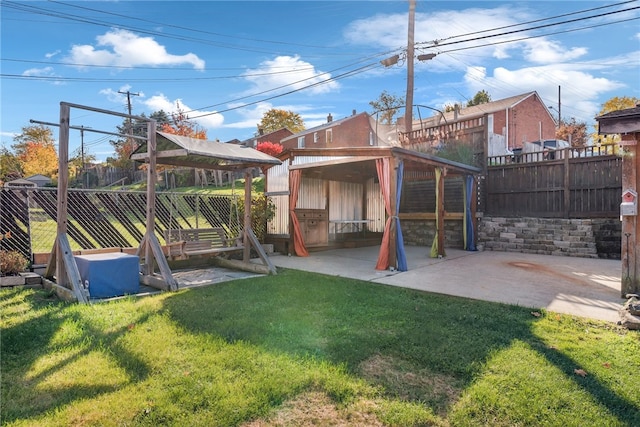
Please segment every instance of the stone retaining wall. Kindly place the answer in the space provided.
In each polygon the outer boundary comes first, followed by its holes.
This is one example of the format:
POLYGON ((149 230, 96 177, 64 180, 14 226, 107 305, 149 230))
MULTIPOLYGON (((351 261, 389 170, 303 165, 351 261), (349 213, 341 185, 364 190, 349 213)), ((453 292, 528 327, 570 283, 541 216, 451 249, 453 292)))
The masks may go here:
POLYGON ((594 258, 611 258, 620 259, 620 235, 621 225, 613 219, 567 219, 523 218, 484 217, 479 220, 478 231, 478 244, 483 246, 485 250, 490 250, 594 258))
MULTIPOLYGON (((509 218, 499 217, 483 217, 478 219, 477 243, 485 250, 504 251, 595 258, 621 259, 621 222, 616 218, 582 219, 509 218)), ((403 220, 401 223, 405 245, 431 247, 435 234, 435 220, 403 220)), ((462 221, 448 220, 445 223, 445 247, 463 248, 462 221)))

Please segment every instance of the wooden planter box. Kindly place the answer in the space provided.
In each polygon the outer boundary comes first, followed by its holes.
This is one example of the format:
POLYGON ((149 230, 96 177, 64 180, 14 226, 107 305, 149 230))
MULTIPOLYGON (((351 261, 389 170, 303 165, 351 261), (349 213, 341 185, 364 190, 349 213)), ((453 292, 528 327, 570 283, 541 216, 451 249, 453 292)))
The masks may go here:
POLYGON ((22 276, 19 275, 15 276, 1 276, 0 279, 0 286, 4 287, 7 286, 20 286, 25 284, 25 278, 22 276))

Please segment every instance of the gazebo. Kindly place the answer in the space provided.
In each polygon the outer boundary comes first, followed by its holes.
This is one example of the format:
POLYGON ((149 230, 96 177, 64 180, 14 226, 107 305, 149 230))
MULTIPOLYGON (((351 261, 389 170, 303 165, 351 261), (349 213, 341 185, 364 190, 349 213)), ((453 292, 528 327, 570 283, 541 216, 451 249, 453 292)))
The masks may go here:
POLYGON ((375 243, 381 246, 376 268, 383 270, 391 267, 403 271, 407 269, 401 223, 403 219, 435 221, 436 227, 435 239, 431 245, 431 256, 445 256, 445 218, 463 220, 465 249, 475 249, 473 232, 476 221, 476 177, 482 172, 479 168, 400 147, 372 147, 365 148, 294 149, 283 153, 280 157, 283 163, 268 170, 265 194, 274 199, 277 209, 276 218, 271 224, 271 237, 286 240, 289 253, 301 256, 309 256, 308 246, 313 246, 317 249, 326 244, 327 239, 322 236, 331 232, 331 227, 349 226, 375 229, 381 233, 381 239, 375 243), (435 199, 435 209, 428 213, 407 215, 400 211, 403 183, 407 180, 429 182, 433 191, 420 197, 435 199), (464 183, 464 212, 457 212, 453 215, 445 211, 444 196, 445 180, 454 177, 460 178, 464 183), (305 221, 313 228, 306 232, 304 225, 305 221))

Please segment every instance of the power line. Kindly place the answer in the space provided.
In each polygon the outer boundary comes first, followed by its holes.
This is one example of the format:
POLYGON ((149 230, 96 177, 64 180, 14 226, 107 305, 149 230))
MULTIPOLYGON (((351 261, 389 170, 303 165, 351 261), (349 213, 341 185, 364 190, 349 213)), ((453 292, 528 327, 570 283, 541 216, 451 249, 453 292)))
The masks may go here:
MULTIPOLYGON (((551 27, 552 26, 562 25, 581 21, 625 12, 640 9, 640 6, 600 14, 584 17, 553 23, 547 24, 521 29, 504 32, 502 33, 486 35, 463 40, 453 41, 443 43, 437 42, 427 42, 415 43, 418 44, 426 44, 428 43, 435 47, 443 46, 481 40, 501 36, 514 34, 522 32, 551 27)), ((639 19, 637 18, 631 18, 627 20, 639 19)), ((600 25, 606 25, 609 23, 599 24, 600 25)), ((620 23, 626 21, 621 19, 620 23)), ((566 30, 567 33, 572 30, 566 30)), ((549 33, 553 35, 557 33, 549 33)), ((495 31, 493 30, 485 30, 488 31, 495 31)))
POLYGON ((583 13, 619 6, 624 4, 633 3, 639 0, 628 0, 622 2, 588 9, 566 13, 554 16, 532 20, 520 23, 507 25, 499 27, 471 32, 463 34, 448 37, 431 42, 435 45, 438 45, 441 41, 478 34, 510 28, 541 22, 568 16, 572 16, 583 13))

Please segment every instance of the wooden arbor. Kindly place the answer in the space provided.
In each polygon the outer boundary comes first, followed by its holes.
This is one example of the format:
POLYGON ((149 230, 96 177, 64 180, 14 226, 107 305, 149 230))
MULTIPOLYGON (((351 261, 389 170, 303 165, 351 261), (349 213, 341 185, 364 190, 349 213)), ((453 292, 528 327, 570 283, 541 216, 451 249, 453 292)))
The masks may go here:
MULTIPOLYGON (((71 109, 73 108, 132 119, 147 123, 147 136, 125 135, 92 129, 89 131, 126 137, 145 141, 132 158, 148 161, 147 176, 147 197, 146 230, 137 252, 145 260, 141 268, 141 282, 157 288, 168 290, 177 290, 177 283, 173 277, 159 242, 154 232, 155 218, 156 161, 160 157, 161 163, 196 167, 234 170, 245 169, 245 177, 250 178, 250 167, 280 164, 279 160, 250 148, 232 147, 223 144, 186 138, 182 146, 174 141, 185 138, 156 132, 156 124, 154 120, 76 104, 60 102, 60 124, 42 123, 59 127, 59 168, 57 206, 57 231, 49 262, 44 277, 53 278, 55 272, 56 284, 71 291, 79 302, 85 303, 89 300, 84 288, 77 264, 72 252, 67 233, 68 209, 68 183, 69 137, 70 129, 85 130, 90 129, 71 125, 71 109), (160 271, 159 276, 154 273, 156 265, 160 271), (158 137, 162 151, 158 154, 158 137)), ((251 229, 250 211, 251 201, 251 179, 247 179, 245 201, 244 263, 249 263, 251 245, 260 246, 251 229)), ((267 262, 270 272, 276 270, 264 256, 263 261, 267 262)))
POLYGON ((627 294, 640 293, 640 228, 637 224, 637 195, 640 190, 640 150, 638 144, 640 140, 640 105, 633 108, 615 111, 597 117, 599 134, 621 134, 621 145, 624 151, 622 166, 622 188, 621 201, 625 201, 623 196, 629 189, 636 194, 635 200, 631 201, 636 205, 636 213, 631 215, 626 212, 621 212, 622 230, 621 254, 622 266, 621 296, 625 298, 627 294))

